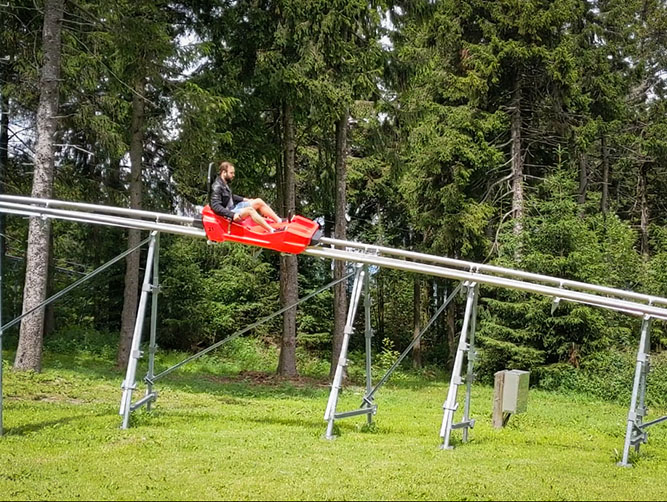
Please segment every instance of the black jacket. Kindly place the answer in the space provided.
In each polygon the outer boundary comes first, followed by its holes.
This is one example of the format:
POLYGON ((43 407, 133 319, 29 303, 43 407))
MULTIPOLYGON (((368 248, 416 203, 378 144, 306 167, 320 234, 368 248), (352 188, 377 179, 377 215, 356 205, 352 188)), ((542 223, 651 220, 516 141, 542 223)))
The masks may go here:
POLYGON ((227 183, 218 175, 213 183, 212 188, 210 206, 214 213, 227 218, 233 221, 234 215, 232 209, 237 203, 243 201, 243 197, 237 195, 233 195, 231 189, 227 183))

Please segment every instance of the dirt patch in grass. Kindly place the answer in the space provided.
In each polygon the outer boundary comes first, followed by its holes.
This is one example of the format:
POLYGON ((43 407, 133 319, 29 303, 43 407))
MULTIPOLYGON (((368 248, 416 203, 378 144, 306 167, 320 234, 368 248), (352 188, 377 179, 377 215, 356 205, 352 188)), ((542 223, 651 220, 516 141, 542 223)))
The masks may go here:
POLYGON ((278 386, 287 383, 299 388, 314 388, 312 387, 324 388, 329 386, 329 382, 325 380, 302 376, 290 377, 281 376, 274 373, 255 371, 242 371, 237 375, 220 377, 212 375, 207 375, 206 378, 210 381, 224 383, 243 382, 252 383, 253 385, 274 386, 278 386))
POLYGON ((54 403, 62 403, 78 405, 85 404, 87 403, 84 399, 76 398, 72 398, 67 396, 57 395, 47 395, 41 394, 33 397, 34 400, 47 402, 54 403))
POLYGON ((7 401, 24 401, 28 400, 55 403, 61 403, 79 405, 87 404, 89 401, 79 398, 73 398, 62 395, 31 394, 19 395, 10 394, 3 398, 7 401))

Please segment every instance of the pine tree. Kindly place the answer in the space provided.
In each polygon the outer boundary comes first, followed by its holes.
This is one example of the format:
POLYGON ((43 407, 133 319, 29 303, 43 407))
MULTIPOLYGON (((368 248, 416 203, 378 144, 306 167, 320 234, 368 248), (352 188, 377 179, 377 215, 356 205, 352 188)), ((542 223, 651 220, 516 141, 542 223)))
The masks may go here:
MULTIPOLYGON (((37 139, 32 193, 32 197, 41 198, 52 198, 53 188, 55 154, 54 141, 57 128, 59 78, 60 72, 62 21, 64 9, 64 0, 47 0, 44 9, 44 20, 42 36, 43 60, 40 79, 40 100, 37 112, 37 139)), ((28 312, 41 303, 46 297, 47 268, 49 261, 50 221, 34 217, 30 221, 26 262, 26 274, 24 290, 23 312, 28 312)), ((22 320, 18 346, 14 365, 15 369, 41 371, 43 328, 44 330, 44 310, 40 309, 22 320)))

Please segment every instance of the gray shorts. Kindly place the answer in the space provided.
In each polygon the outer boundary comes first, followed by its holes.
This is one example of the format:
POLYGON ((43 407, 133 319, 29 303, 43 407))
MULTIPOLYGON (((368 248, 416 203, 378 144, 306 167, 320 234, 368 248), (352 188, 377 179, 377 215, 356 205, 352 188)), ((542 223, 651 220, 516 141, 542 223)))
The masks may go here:
POLYGON ((251 206, 251 203, 248 201, 243 201, 236 204, 232 209, 233 214, 238 214, 241 210, 251 206))

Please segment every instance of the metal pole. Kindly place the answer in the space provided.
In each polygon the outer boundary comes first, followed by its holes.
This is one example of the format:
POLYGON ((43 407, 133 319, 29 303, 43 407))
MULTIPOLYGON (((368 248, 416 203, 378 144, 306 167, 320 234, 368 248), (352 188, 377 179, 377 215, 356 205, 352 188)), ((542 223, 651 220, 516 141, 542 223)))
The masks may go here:
MULTIPOLYGON (((396 269, 422 273, 462 281, 468 281, 526 291, 610 309, 640 316, 647 314, 655 318, 667 320, 667 309, 653 306, 657 304, 667 305, 667 299, 599 286, 507 269, 418 253, 360 243, 324 238, 321 242, 344 246, 352 246, 368 251, 380 251, 414 260, 437 262, 438 266, 381 256, 343 251, 339 249, 316 247, 306 248, 304 254, 361 263, 369 263, 396 269), (608 297, 566 289, 566 287, 580 288, 600 293, 649 302, 654 305, 648 305, 634 301, 608 297), (480 270, 492 273, 560 285, 559 287, 481 274, 480 270), (452 267, 467 268, 468 272, 442 266, 442 264, 452 267)), ((205 230, 181 225, 156 223, 106 215, 91 214, 6 202, 0 197, 0 211, 18 214, 47 216, 89 223, 94 223, 168 232, 176 234, 205 237, 205 230)), ((92 206, 96 209, 110 210, 109 206, 92 206)), ((156 214, 162 219, 169 219, 167 215, 156 214)), ((185 219, 187 224, 194 218, 178 217, 185 219)))
MULTIPOLYGON (((151 290, 151 324, 149 348, 149 353, 148 370, 146 380, 147 383, 146 396, 153 394, 153 383, 155 358, 155 354, 157 349, 156 342, 157 314, 158 308, 159 282, 159 232, 155 241, 155 253, 153 267, 153 282, 151 290)), ((153 399, 147 402, 147 410, 150 411, 153 399)))
POLYGON ((3 360, 3 351, 2 342, 3 338, 2 317, 2 295, 4 272, 3 264, 4 256, 4 228, 0 228, 0 436, 4 435, 3 414, 3 360))
MULTIPOLYGON (((372 343, 371 345, 373 333, 371 326, 371 300, 369 287, 370 279, 370 275, 368 272, 368 265, 364 265, 365 280, 364 285, 365 301, 364 305, 365 309, 365 341, 366 363, 366 396, 370 395, 372 384, 372 359, 371 355, 372 343)), ((367 421, 369 426, 372 425, 373 420, 370 412, 367 416, 367 421)), ((364 402, 366 407, 370 407, 372 402, 364 400, 364 402)))
POLYGON ((342 344, 338 362, 324 418, 328 423, 325 439, 333 439, 333 428, 335 417, 337 401, 342 384, 344 374, 344 370, 347 364, 347 351, 350 337, 354 330, 353 325, 357 307, 361 294, 363 281, 365 276, 363 268, 359 266, 356 273, 353 289, 350 300, 342 344))
MULTIPOLYGON (((638 427, 642 427, 643 419, 647 413, 645 401, 647 385, 647 379, 650 368, 650 341, 651 337, 650 326, 644 343, 644 353, 646 358, 645 362, 642 366, 639 389, 637 415, 636 424, 638 427)), ((635 445, 635 452, 639 452, 640 446, 640 441, 637 441, 635 445)), ((645 441, 647 436, 647 432, 643 430, 643 437, 645 441)))
MULTIPOLYGON (((474 347, 479 292, 479 288, 476 284, 473 303, 472 318, 470 322, 470 326, 469 345, 467 355, 466 395, 465 397, 464 406, 463 423, 470 423, 470 412, 471 392, 474 376, 473 372, 476 355, 474 347)), ((462 435, 463 442, 467 442, 469 429, 468 427, 464 427, 462 435)))
MULTIPOLYGON (((184 235, 205 237, 205 232, 201 229, 189 227, 195 223, 195 218, 168 214, 97 205, 47 199, 0 195, 0 211, 17 214, 49 216, 83 222, 139 228, 146 230, 156 230, 184 235), (93 212, 118 214, 153 219, 156 223, 126 218, 121 218, 99 214, 93 212), (66 207, 92 212, 86 215, 76 211, 62 211, 39 206, 66 207), (182 225, 157 223, 161 221, 179 223, 182 225), (22 203, 13 203, 8 201, 18 201, 22 203)), ((379 253, 406 258, 420 262, 429 262, 476 272, 478 277, 447 276, 448 278, 458 280, 467 280, 501 286, 506 284, 486 282, 478 272, 485 272, 502 276, 514 277, 520 280, 551 284, 559 288, 549 287, 554 293, 539 290, 540 284, 531 284, 531 291, 561 298, 555 291, 563 291, 573 293, 582 293, 565 289, 572 288, 658 305, 667 305, 667 298, 657 297, 628 291, 506 268, 403 250, 349 241, 327 238, 321 238, 320 243, 346 248, 357 248, 375 256, 379 253)), ((596 305, 641 315, 646 313, 658 318, 667 318, 663 308, 662 313, 646 311, 637 312, 632 306, 634 302, 623 302, 627 305, 617 304, 596 305)), ((572 296, 562 296, 572 301, 584 301, 572 296)), ((328 248, 317 248, 318 253, 308 253, 316 256, 328 248)), ((336 258, 357 261, 353 258, 336 258)), ((328 251, 341 251, 329 248, 328 251)), ((520 289, 513 286, 506 285, 511 288, 520 289)), ((376 258, 387 258, 381 255, 376 258)), ((425 270, 422 273, 432 273, 425 270)))
MULTIPOLYGON (((2 363, 2 340, 4 331, 35 311, 45 306, 61 297, 84 282, 90 279, 137 249, 144 245, 150 238, 141 242, 135 247, 119 255, 64 289, 44 301, 29 311, 19 316, 2 327, 2 288, 4 275, 4 271, 2 267, 2 258, 0 255, 0 436, 4 434, 3 423, 3 402, 2 379, 3 364, 2 363)), ((0 233, 0 239, 4 238, 0 233)))
MULTIPOLYGON (((0 211, 17 214, 49 216, 90 223, 97 223, 168 232, 185 235, 204 237, 206 233, 201 229, 188 227, 195 224, 195 218, 161 213, 49 199, 38 199, 18 196, 0 195, 0 211), (150 219, 156 222, 118 218, 94 212, 115 214, 150 219), (49 207, 64 207, 91 212, 86 215, 76 211, 60 211, 49 207), (180 224, 160 224, 161 220, 180 224)), ((506 268, 403 250, 349 241, 327 238, 321 238, 320 243, 346 248, 356 248, 375 255, 381 253, 410 259, 420 262, 430 262, 466 270, 512 277, 524 280, 550 284, 558 286, 554 290, 569 291, 563 288, 572 288, 650 303, 656 305, 667 305, 667 298, 657 297, 628 291, 506 268)), ((452 280, 469 280, 481 283, 486 283, 480 278, 469 277, 465 278, 449 276, 452 280)), ((636 313, 634 309, 627 310, 621 304, 611 307, 616 310, 636 313)), ((665 313, 643 312, 658 318, 665 318, 665 313)), ((563 297, 577 302, 576 297, 563 297)), ((335 258, 356 261, 354 258, 335 258)), ((557 297, 561 295, 547 293, 543 293, 557 297)), ((317 248, 320 252, 327 248, 317 248)))
POLYGON ((211 188, 212 182, 211 178, 212 178, 211 174, 212 170, 212 166, 214 165, 214 162, 210 162, 208 166, 207 183, 207 200, 210 200, 211 192, 211 188))
POLYGON ((123 391, 119 413, 123 418, 121 429, 127 429, 129 425, 129 415, 131 411, 131 405, 132 393, 136 386, 135 378, 138 361, 141 356, 140 347, 142 330, 145 314, 147 299, 148 294, 151 288, 150 283, 150 279, 155 249, 156 239, 157 232, 152 232, 150 245, 146 262, 146 267, 136 319, 126 375, 122 385, 123 391))
POLYGON ((637 413, 637 402, 642 375, 647 359, 646 341, 647 341, 650 328, 651 320, 650 316, 645 316, 642 322, 640 340, 636 361, 635 375, 634 380, 630 408, 628 414, 625 439, 622 460, 617 465, 624 467, 629 467, 632 465, 628 462, 630 447, 633 440, 634 430, 636 425, 637 413))
POLYGON ((466 339, 472 313, 476 287, 476 284, 467 284, 467 299, 463 325, 460 336, 447 398, 443 406, 444 412, 442 425, 440 435, 443 439, 442 449, 449 449, 453 448, 449 444, 454 413, 458 407, 456 400, 458 387, 462 382, 460 377, 461 373, 463 358, 463 354, 467 349, 466 339))

